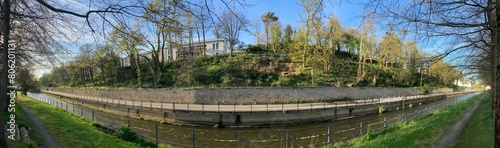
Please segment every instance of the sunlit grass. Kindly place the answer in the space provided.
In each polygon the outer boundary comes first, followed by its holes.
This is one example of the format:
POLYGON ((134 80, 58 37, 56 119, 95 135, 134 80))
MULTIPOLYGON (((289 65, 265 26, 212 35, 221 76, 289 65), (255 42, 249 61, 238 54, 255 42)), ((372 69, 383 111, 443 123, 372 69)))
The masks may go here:
POLYGON ((476 112, 472 118, 467 128, 463 133, 455 145, 455 147, 460 148, 470 148, 474 147, 479 148, 485 148, 494 147, 494 128, 495 124, 494 119, 491 114, 492 113, 490 96, 488 95, 482 102, 481 106, 476 112))
POLYGON ((335 144, 327 147, 364 147, 362 148, 371 147, 406 147, 404 148, 413 147, 417 148, 426 147, 432 147, 434 143, 438 142, 448 131, 453 124, 461 118, 464 113, 467 112, 482 95, 477 95, 472 98, 436 111, 431 114, 426 115, 414 120, 392 126, 377 133, 371 134, 345 142, 335 144))
POLYGON ((109 135, 103 132, 92 126, 92 123, 85 120, 81 118, 64 111, 56 107, 31 99, 26 96, 22 96, 18 98, 23 101, 34 113, 40 120, 46 129, 51 133, 54 138, 58 140, 63 147, 104 147, 108 148, 115 147, 139 147, 138 145, 130 142, 123 141, 112 135, 109 135))

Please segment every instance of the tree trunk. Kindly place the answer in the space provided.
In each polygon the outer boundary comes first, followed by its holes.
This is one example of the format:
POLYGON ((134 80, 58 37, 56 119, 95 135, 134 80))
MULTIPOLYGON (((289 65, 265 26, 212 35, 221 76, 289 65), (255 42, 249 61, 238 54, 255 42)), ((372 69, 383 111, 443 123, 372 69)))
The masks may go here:
POLYGON ((136 71, 137 77, 138 88, 142 88, 142 79, 141 81, 142 73, 140 67, 139 56, 140 56, 138 51, 136 51, 135 54, 138 57, 136 57, 134 62, 135 62, 136 67, 136 71))
MULTIPOLYGON (((8 44, 10 32, 10 0, 4 0, 2 11, 3 13, 2 18, 3 40, 4 42, 2 46, 2 66, 1 89, 1 93, 0 91, 2 97, 0 99, 0 115, 4 116, 4 112, 5 110, 6 112, 9 95, 7 95, 8 89, 7 87, 8 83, 7 84, 8 78, 8 63, 8 59, 7 61, 8 55, 8 44)), ((2 129, 0 136, 0 147, 7 147, 6 142, 6 136, 4 130, 4 124, 5 124, 2 120, 0 123, 0 129, 2 129)))
MULTIPOLYGON (((493 39, 494 39, 494 44, 493 42, 494 47, 492 50, 492 56, 491 54, 492 60, 492 71, 494 75, 493 76, 494 80, 492 84, 492 88, 491 88, 493 93, 491 94, 493 98, 495 106, 494 105, 495 113, 495 144, 495 148, 500 148, 500 108, 499 110, 500 102, 498 97, 499 97, 498 93, 499 93, 498 85, 500 81, 499 76, 500 65, 498 65, 498 56, 500 49, 500 39, 498 36, 500 33, 500 8, 496 7, 499 6, 495 4, 495 13, 493 13, 497 16, 491 18, 491 19, 495 18, 495 24, 494 31, 492 31, 492 35, 495 35, 493 39)), ((490 1, 488 2, 492 3, 494 2, 490 1)))
POLYGON ((269 31, 268 27, 269 29, 269 23, 266 23, 265 25, 266 39, 266 43, 265 47, 267 51, 268 47, 268 43, 269 37, 268 38, 269 31))

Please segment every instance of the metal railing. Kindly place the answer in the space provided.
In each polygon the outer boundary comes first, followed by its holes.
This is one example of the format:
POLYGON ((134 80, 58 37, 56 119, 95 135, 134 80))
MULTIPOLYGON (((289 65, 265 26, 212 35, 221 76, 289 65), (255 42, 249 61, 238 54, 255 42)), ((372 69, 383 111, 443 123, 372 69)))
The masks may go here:
POLYGON ((145 108, 175 111, 210 113, 225 113, 246 112, 250 114, 260 112, 280 112, 284 114, 288 112, 298 112, 318 110, 324 110, 342 107, 353 107, 365 105, 383 104, 395 102, 403 102, 402 106, 406 105, 404 101, 409 101, 417 99, 430 98, 452 94, 451 93, 443 94, 433 94, 409 96, 401 96, 378 98, 368 98, 352 100, 347 100, 331 102, 299 103, 301 102, 286 104, 282 103, 278 104, 273 103, 259 104, 234 104, 230 105, 224 104, 204 104, 182 103, 171 102, 171 103, 148 101, 139 101, 116 99, 97 97, 88 96, 49 91, 44 91, 42 92, 69 98, 95 102, 105 104, 120 105, 132 107, 145 108))
POLYGON ((365 135, 370 131, 379 131, 392 125, 411 120, 418 117, 459 102, 469 98, 468 95, 452 99, 445 99, 445 100, 429 104, 425 106, 417 107, 413 110, 408 109, 407 113, 385 113, 380 116, 342 123, 337 123, 308 128, 292 129, 270 130, 247 130, 229 131, 213 129, 198 129, 186 127, 170 125, 155 124, 151 122, 133 119, 121 116, 112 115, 98 111, 79 106, 46 96, 29 94, 29 96, 37 100, 41 101, 66 111, 71 112, 78 116, 114 129, 118 129, 124 125, 128 125, 141 136, 157 144, 164 143, 181 147, 257 147, 261 146, 282 147, 296 147, 300 146, 313 147, 334 143, 365 135))

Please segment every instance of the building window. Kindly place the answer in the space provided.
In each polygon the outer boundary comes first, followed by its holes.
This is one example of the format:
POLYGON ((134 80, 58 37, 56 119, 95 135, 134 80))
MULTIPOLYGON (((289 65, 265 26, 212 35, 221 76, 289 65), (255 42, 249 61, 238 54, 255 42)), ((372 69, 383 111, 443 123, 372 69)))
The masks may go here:
POLYGON ((215 44, 212 44, 212 49, 215 49, 215 44))
POLYGON ((219 43, 216 43, 216 48, 214 49, 219 49, 219 43))

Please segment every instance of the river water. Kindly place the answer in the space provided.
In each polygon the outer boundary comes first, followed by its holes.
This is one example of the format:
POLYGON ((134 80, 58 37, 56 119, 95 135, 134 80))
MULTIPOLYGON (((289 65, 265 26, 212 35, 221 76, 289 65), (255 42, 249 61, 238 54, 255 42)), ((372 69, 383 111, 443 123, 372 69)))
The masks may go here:
POLYGON ((78 116, 82 116, 87 119, 115 129, 130 123, 130 127, 136 132, 143 137, 154 142, 165 143, 178 147, 274 147, 317 147, 326 144, 345 140, 363 135, 370 131, 377 131, 381 130, 385 127, 420 116, 427 114, 435 110, 471 97, 476 94, 468 94, 426 104, 416 105, 412 107, 384 113, 382 114, 373 114, 359 117, 323 122, 281 127, 236 128, 192 127, 160 124, 156 122, 147 121, 129 118, 111 114, 69 103, 51 96, 39 93, 29 93, 28 95, 33 98, 51 104, 69 112, 72 112, 78 116))

